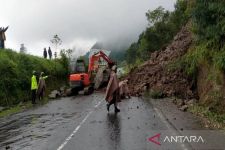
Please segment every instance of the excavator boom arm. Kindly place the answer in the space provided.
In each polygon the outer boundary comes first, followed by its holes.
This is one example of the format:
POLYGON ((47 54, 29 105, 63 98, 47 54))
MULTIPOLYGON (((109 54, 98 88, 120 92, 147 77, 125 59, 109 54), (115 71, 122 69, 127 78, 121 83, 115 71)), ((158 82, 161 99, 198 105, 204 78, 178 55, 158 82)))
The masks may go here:
POLYGON ((89 73, 94 70, 94 62, 97 61, 102 57, 109 65, 113 65, 114 63, 104 52, 100 51, 99 52, 91 56, 89 62, 89 66, 88 71, 89 73))

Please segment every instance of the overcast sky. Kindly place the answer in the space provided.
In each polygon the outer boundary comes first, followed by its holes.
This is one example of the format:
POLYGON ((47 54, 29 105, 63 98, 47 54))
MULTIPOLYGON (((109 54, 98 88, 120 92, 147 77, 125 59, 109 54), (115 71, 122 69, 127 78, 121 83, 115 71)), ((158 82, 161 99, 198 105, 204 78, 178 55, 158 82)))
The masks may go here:
POLYGON ((96 41, 100 41, 109 45, 113 45, 112 49, 120 47, 128 46, 137 39, 140 33, 146 28, 147 24, 145 14, 149 9, 152 10, 160 6, 162 6, 169 10, 174 10, 174 4, 176 0, 0 0, 1 7, 0 10, 0 27, 9 25, 10 26, 6 34, 7 39, 6 43, 6 47, 19 51, 20 45, 23 42, 27 48, 28 53, 41 56, 44 47, 52 46, 49 40, 57 33, 63 42, 60 48, 77 48, 76 55, 83 54, 90 49, 90 48, 96 41))

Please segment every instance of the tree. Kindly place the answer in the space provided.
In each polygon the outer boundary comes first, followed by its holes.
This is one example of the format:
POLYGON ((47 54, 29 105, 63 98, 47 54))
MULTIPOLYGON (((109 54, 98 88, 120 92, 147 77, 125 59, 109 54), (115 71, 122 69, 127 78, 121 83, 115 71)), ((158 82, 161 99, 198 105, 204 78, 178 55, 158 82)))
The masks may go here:
POLYGON ((137 42, 131 44, 130 48, 127 49, 126 54, 126 60, 128 64, 134 64, 138 62, 140 63, 149 59, 152 52, 165 48, 184 24, 188 21, 189 15, 188 17, 187 10, 188 6, 187 4, 187 0, 178 0, 176 4, 175 5, 175 9, 172 13, 166 10, 162 7, 161 6, 152 11, 153 10, 150 10, 145 14, 149 23, 149 25, 145 31, 139 35, 139 38, 137 42))
POLYGON ((154 23, 160 22, 162 21, 165 15, 169 15, 169 11, 165 11, 165 9, 161 6, 159 6, 159 7, 152 11, 148 10, 148 12, 146 14, 147 19, 149 22, 149 24, 150 26, 156 24, 154 23))
POLYGON ((56 59, 57 55, 58 46, 62 44, 62 41, 57 34, 55 35, 54 35, 52 40, 50 40, 53 45, 55 46, 55 57, 56 59))
POLYGON ((72 56, 73 50, 72 49, 67 49, 66 52, 67 55, 69 59, 70 61, 72 56))
POLYGON ((216 49, 221 49, 224 47, 225 39, 225 6, 225 1, 214 1, 200 0, 196 0, 195 3, 193 11, 193 17, 195 29, 194 30, 197 36, 199 41, 207 41, 210 47, 214 47, 216 49))
POLYGON ((189 19, 191 16, 192 6, 187 6, 191 4, 191 2, 189 2, 194 0, 177 0, 176 4, 175 5, 175 10, 177 11, 172 12, 171 18, 171 22, 174 24, 175 28, 176 29, 180 29, 181 25, 185 24, 189 19))
POLYGON ((65 51, 64 49, 60 51, 60 54, 61 58, 59 60, 61 64, 62 64, 66 71, 67 75, 69 74, 70 70, 69 63, 70 61, 67 55, 66 50, 65 51))
POLYGON ((134 64, 136 60, 137 56, 138 44, 136 43, 132 43, 130 47, 130 49, 129 47, 126 53, 126 59, 128 64, 134 64))
POLYGON ((26 46, 25 48, 24 44, 21 44, 20 50, 20 54, 21 53, 25 54, 27 51, 26 46))
POLYGON ((71 49, 66 49, 68 50, 62 49, 60 52, 61 57, 63 55, 65 55, 70 61, 72 56, 73 50, 71 49))

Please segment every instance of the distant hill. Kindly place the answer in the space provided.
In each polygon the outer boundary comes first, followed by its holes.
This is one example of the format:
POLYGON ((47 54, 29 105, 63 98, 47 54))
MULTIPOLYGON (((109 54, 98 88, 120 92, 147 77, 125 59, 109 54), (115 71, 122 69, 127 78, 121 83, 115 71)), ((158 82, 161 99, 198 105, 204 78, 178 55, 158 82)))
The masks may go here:
MULTIPOLYGON (((110 56, 111 59, 119 64, 120 63, 125 59, 125 55, 126 51, 125 47, 123 50, 123 48, 121 49, 114 49, 110 47, 108 47, 102 43, 100 42, 96 42, 92 47, 91 49, 103 49, 111 51, 110 56)), ((89 61, 89 52, 88 52, 83 56, 82 56, 87 64, 89 61)))

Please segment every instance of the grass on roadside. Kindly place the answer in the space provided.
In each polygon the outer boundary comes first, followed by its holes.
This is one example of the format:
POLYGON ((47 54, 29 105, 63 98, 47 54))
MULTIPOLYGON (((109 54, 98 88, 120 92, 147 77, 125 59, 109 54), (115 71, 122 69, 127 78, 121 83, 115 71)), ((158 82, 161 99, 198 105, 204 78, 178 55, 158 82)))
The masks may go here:
POLYGON ((221 129, 225 130, 225 114, 220 114, 212 112, 206 107, 202 106, 196 104, 196 105, 191 106, 189 109, 189 111, 196 115, 201 117, 202 119, 203 117, 203 122, 205 126, 205 127, 210 128, 217 129, 221 129))
POLYGON ((5 109, 0 112, 0 119, 2 117, 9 116, 9 115, 17 113, 22 111, 23 110, 21 106, 17 105, 16 106, 8 108, 5 109))
MULTIPOLYGON (((33 105, 30 101, 28 102, 20 103, 20 104, 7 108, 6 108, 1 111, 0 112, 0 118, 8 116, 21 112, 25 110, 33 107, 33 105)), ((42 99, 44 100, 38 101, 37 102, 36 106, 37 104, 37 106, 42 105, 43 105, 49 102, 49 99, 47 98, 42 99)))
POLYGON ((159 99, 164 98, 164 95, 162 91, 154 90, 149 90, 151 91, 147 91, 143 94, 147 97, 149 97, 155 99, 159 99))

